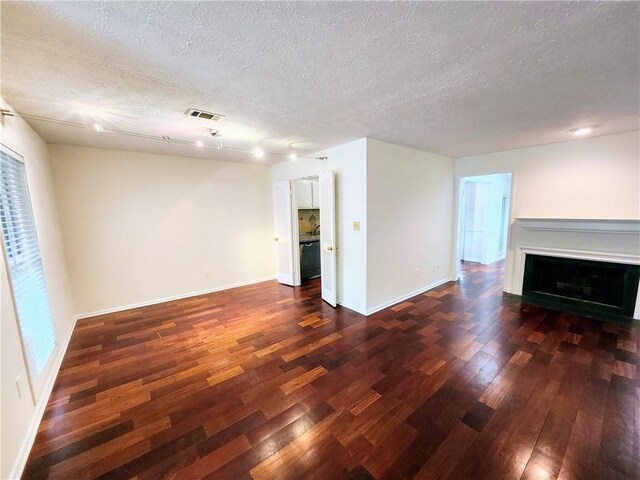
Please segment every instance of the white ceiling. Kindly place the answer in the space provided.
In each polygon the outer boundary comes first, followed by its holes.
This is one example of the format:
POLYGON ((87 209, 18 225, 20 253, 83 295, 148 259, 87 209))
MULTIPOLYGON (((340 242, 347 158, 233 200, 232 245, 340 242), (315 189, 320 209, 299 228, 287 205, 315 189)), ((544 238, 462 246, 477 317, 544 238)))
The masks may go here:
MULTIPOLYGON (((248 150, 260 145, 265 151, 303 154, 366 136, 456 157, 571 139, 569 128, 597 124, 596 135, 638 128, 640 104, 640 3, 566 3, 485 3, 179 2, 42 2, 24 3, 2 2, 2 95, 17 111, 86 123, 98 121, 107 127, 212 143, 193 121, 184 116, 185 109, 195 107, 227 115, 221 128, 225 145, 248 150), (99 119, 77 112, 81 106, 97 109, 99 119)), ((258 161, 246 153, 172 144, 31 121, 31 124, 48 142, 74 144, 245 161, 258 161)), ((274 163, 285 158, 268 154, 261 162, 274 163)))

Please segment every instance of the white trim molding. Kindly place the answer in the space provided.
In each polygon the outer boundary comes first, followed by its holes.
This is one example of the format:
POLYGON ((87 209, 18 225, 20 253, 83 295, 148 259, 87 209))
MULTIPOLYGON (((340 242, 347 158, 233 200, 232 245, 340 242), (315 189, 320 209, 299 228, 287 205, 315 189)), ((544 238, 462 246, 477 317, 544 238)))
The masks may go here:
POLYGON ((264 278, 235 283, 198 291, 190 292, 151 300, 125 305, 84 313, 77 315, 77 319, 79 320, 106 314, 114 313, 137 308, 149 306, 171 301, 183 299, 231 289, 255 284, 267 281, 275 280, 275 276, 270 276, 264 278))
POLYGON ((533 218, 519 217, 514 219, 519 222, 522 228, 528 230, 559 231, 573 232, 615 234, 640 234, 640 220, 626 219, 574 219, 552 218, 533 218))
POLYGON ((10 478, 21 478, 29 456, 37 435, 39 427, 64 358, 66 354, 77 320, 76 316, 72 322, 66 335, 57 349, 53 365, 35 406, 36 410, 19 450, 17 457, 10 472, 10 478))
POLYGON ((433 289, 446 283, 453 281, 456 281, 449 278, 445 278, 435 282, 419 289, 391 300, 383 303, 377 306, 367 309, 365 315, 367 316, 399 303, 433 289))
MULTIPOLYGON (((615 263, 635 265, 640 265, 640 256, 636 255, 616 253, 588 251, 556 248, 540 247, 518 246, 516 250, 514 266, 514 284, 511 293, 518 295, 522 295, 525 260, 527 254, 566 258, 570 258, 615 263)), ((640 319, 640 290, 635 302, 634 319, 640 319)))

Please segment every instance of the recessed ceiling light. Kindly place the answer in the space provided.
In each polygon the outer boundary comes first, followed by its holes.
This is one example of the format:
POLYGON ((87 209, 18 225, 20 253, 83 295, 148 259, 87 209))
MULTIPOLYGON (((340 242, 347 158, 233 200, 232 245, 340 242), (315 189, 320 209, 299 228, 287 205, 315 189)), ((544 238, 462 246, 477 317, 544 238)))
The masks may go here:
POLYGON ((582 127, 571 130, 571 133, 575 136, 583 136, 587 135, 592 132, 593 128, 591 127, 582 127))
POLYGON ((261 149, 257 148, 256 148, 253 153, 254 153, 255 157, 259 159, 263 157, 264 156, 264 152, 261 149))
POLYGON ((295 161, 297 159, 297 155, 295 154, 290 154, 289 157, 290 160, 295 161))
POLYGON ((96 132, 102 132, 104 129, 101 125, 97 124, 95 124, 94 123, 93 128, 96 132))
POLYGON ((196 141, 196 146, 199 147, 203 147, 204 145, 205 144, 201 141, 200 140, 196 141))

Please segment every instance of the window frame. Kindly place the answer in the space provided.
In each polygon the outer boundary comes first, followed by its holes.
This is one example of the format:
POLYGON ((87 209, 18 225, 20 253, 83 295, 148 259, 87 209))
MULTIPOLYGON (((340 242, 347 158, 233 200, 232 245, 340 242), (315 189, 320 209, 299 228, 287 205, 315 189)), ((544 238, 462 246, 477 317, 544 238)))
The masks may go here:
MULTIPOLYGON (((17 328, 20 346, 32 400, 33 406, 37 405, 48 379, 47 373, 50 371, 53 360, 59 347, 59 341, 56 330, 46 280, 42 255, 37 228, 31 193, 29 187, 29 175, 26 163, 23 156, 3 143, 0 143, 0 151, 23 164, 26 193, 29 200, 38 249, 38 253, 41 264, 44 281, 44 288, 47 294, 47 301, 51 317, 51 326, 53 334, 53 348, 40 372, 36 375, 30 362, 25 340, 18 307, 14 290, 14 281, 11 274, 9 259, 4 237, 5 233, 2 231, 1 247, 4 264, 3 269, 6 273, 13 312, 17 328)), ((25 254, 23 246, 16 255, 25 254)))

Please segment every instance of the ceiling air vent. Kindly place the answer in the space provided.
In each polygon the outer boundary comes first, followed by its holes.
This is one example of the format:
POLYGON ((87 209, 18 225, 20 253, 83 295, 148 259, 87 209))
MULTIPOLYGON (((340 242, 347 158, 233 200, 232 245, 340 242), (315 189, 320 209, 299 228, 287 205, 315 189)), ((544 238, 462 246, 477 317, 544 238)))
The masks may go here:
POLYGON ((218 122, 223 120, 226 117, 223 115, 194 109, 190 109, 186 111, 186 115, 191 117, 218 122))

